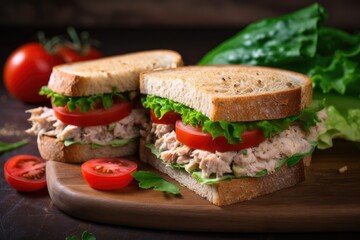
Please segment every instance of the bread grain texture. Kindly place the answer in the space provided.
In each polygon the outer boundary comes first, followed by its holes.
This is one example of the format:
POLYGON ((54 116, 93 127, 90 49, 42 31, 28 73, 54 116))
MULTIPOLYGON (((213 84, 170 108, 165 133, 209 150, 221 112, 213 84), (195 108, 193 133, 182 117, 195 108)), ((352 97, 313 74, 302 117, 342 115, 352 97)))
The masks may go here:
POLYGON ((107 146, 99 148, 92 148, 90 144, 74 144, 66 147, 63 142, 60 141, 55 138, 44 135, 38 135, 37 141, 38 147, 40 154, 43 159, 56 161, 70 163, 81 163, 91 159, 98 158, 108 158, 135 155, 138 149, 139 141, 133 141, 121 147, 115 147, 107 146))
POLYGON ((312 100, 312 81, 305 75, 289 71, 264 67, 233 65, 220 65, 218 66, 192 66, 163 70, 144 72, 140 74, 140 92, 144 94, 153 95, 172 100, 183 104, 196 110, 201 112, 211 120, 216 121, 252 121, 278 119, 287 117, 298 114, 306 107, 310 105, 312 100))
MULTIPOLYGON (((225 181, 215 184, 201 184, 187 172, 178 170, 166 165, 162 160, 157 158, 145 145, 144 141, 140 139, 140 160, 147 163, 162 172, 166 174, 188 188, 217 206, 222 206, 236 203, 248 200, 286 188, 293 186, 305 180, 305 173, 304 162, 302 161, 298 164, 292 167, 283 166, 282 168, 275 173, 264 177, 235 179, 229 181, 225 181)), ((307 160, 312 156, 306 156, 307 160)))
POLYGON ((107 57, 99 59, 65 64, 59 65, 54 67, 49 81, 48 86, 51 90, 60 94, 71 97, 86 96, 102 93, 110 93, 115 89, 121 92, 138 90, 139 86, 139 76, 140 72, 156 69, 173 68, 183 65, 182 57, 177 52, 169 50, 152 50, 122 55, 107 57))

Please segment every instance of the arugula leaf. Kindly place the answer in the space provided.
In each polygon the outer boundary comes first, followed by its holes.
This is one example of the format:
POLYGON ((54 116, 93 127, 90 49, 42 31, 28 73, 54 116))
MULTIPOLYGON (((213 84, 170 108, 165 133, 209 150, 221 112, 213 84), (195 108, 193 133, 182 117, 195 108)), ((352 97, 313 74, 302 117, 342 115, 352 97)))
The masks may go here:
POLYGON ((23 140, 13 143, 9 143, 1 142, 0 140, 0 154, 4 153, 5 152, 13 150, 17 148, 19 148, 27 144, 28 142, 28 140, 23 140))
POLYGON ((175 195, 179 195, 181 193, 180 192, 179 188, 175 185, 169 182, 168 182, 158 175, 152 172, 148 171, 138 171, 131 174, 139 183, 139 187, 146 189, 153 188, 154 188, 154 190, 160 191, 173 194, 175 195))
POLYGON ((64 96, 60 94, 54 92, 49 88, 47 86, 43 86, 38 94, 45 95, 52 98, 52 103, 59 107, 64 107, 66 104, 70 112, 75 110, 80 106, 80 111, 85 112, 89 111, 94 109, 95 105, 99 102, 101 102, 104 109, 109 109, 113 104, 113 99, 116 97, 121 99, 125 101, 130 101, 130 92, 116 92, 115 87, 111 93, 102 94, 90 95, 92 96, 72 97, 64 96))
POLYGON ((324 102, 319 100, 317 101, 313 101, 312 105, 305 109, 300 114, 286 118, 274 120, 268 120, 249 122, 238 122, 216 121, 212 121, 206 116, 199 112, 180 103, 175 102, 171 100, 150 95, 146 96, 148 97, 142 99, 143 107, 153 109, 156 117, 160 118, 167 112, 172 110, 180 114, 184 123, 189 124, 195 127, 198 126, 202 126, 203 131, 211 134, 213 138, 220 136, 224 136, 230 144, 235 144, 242 141, 241 136, 243 132, 247 130, 260 129, 262 130, 266 138, 271 137, 287 129, 295 121, 301 124, 306 131, 309 127, 314 126, 319 121, 316 113, 324 108, 324 102))

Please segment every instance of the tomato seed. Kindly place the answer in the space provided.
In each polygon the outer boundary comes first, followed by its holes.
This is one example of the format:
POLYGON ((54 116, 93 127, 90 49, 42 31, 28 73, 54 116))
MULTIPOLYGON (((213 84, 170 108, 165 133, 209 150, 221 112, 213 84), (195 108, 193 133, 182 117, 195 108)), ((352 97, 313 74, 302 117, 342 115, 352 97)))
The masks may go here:
POLYGON ((94 169, 96 170, 99 170, 103 168, 103 166, 98 165, 97 167, 96 165, 94 169))

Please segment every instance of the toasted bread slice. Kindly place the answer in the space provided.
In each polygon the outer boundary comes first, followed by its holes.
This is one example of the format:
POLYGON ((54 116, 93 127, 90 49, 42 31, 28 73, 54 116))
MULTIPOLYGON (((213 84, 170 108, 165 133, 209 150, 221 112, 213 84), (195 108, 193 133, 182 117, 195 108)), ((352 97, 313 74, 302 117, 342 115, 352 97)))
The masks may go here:
POLYGON ((190 66, 164 70, 145 72, 140 74, 140 92, 144 94, 154 95, 182 103, 202 113, 214 121, 249 121, 278 119, 287 117, 298 114, 307 106, 312 102, 312 84, 310 79, 305 75, 289 71, 262 67, 231 65, 220 65, 218 66, 190 66))
POLYGON ((183 64, 181 56, 176 52, 169 50, 153 50, 109 57, 93 60, 59 65, 54 67, 49 81, 48 86, 51 90, 60 94, 71 97, 92 95, 100 93, 111 93, 115 89, 120 92, 138 90, 139 86, 139 72, 155 69, 174 68, 183 64))
POLYGON ((91 159, 98 158, 108 158, 126 156, 135 155, 138 149, 139 141, 133 141, 121 147, 114 147, 108 146, 97 148, 92 148, 90 144, 75 144, 65 147, 64 143, 60 141, 55 138, 44 135, 39 135, 37 141, 38 147, 40 154, 43 159, 56 161, 70 163, 81 163, 91 159))
MULTIPOLYGON (((171 167, 164 164, 164 162, 156 157, 145 145, 144 140, 140 140, 140 160, 149 164, 160 171, 168 175, 177 181, 182 185, 188 188, 212 203, 219 206, 227 205, 248 200, 286 188, 293 186, 305 180, 305 170, 303 161, 292 167, 283 166, 282 168, 275 173, 264 177, 234 179, 229 181, 225 181, 215 184, 201 184, 193 177, 189 173, 171 167)), ((312 156, 306 156, 307 160, 312 156)))

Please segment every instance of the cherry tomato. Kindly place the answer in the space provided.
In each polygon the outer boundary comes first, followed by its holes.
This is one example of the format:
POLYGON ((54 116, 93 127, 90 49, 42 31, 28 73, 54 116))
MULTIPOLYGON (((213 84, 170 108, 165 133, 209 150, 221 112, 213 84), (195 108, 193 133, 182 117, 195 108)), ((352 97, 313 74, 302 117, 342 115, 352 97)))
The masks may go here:
POLYGON ((4 173, 6 181, 14 188, 19 191, 29 192, 34 191, 40 190, 46 186, 45 164, 45 160, 35 156, 29 155, 17 155, 7 160, 4 166, 4 173))
POLYGON ((40 43, 28 43, 15 50, 8 58, 5 64, 3 75, 5 85, 7 89, 13 96, 22 101, 32 103, 38 103, 47 101, 45 96, 42 96, 38 94, 42 86, 47 85, 53 66, 64 63, 64 61, 60 56, 49 54, 40 43))
POLYGON ((112 106, 108 109, 101 108, 97 108, 93 110, 90 110, 86 112, 82 112, 78 109, 70 112, 66 106, 62 107, 58 107, 53 104, 52 106, 54 111, 55 116, 61 121, 68 124, 78 126, 91 126, 106 125, 118 121, 127 116, 131 113, 132 109, 130 102, 126 102, 119 100, 114 102, 112 106))
POLYGON ((153 123, 164 124, 175 124, 176 120, 181 119, 181 115, 173 111, 168 112, 164 114, 162 118, 157 118, 153 110, 151 108, 150 112, 151 120, 153 123))
POLYGON ((232 151, 236 151, 247 148, 256 146, 257 145, 265 140, 264 136, 261 130, 257 129, 256 130, 246 131, 242 134, 242 138, 243 142, 235 144, 229 144, 226 138, 222 136, 213 139, 210 133, 203 133, 201 127, 196 128, 189 125, 185 125, 181 120, 177 120, 175 126, 176 136, 177 140, 185 145, 195 149, 198 149, 213 152, 217 151, 221 152, 232 151))
POLYGON ((91 46, 86 54, 82 54, 78 52, 77 51, 67 47, 62 47, 58 50, 57 54, 62 57, 65 61, 66 62, 73 62, 82 61, 100 58, 104 56, 101 52, 92 47, 91 46))
POLYGON ((120 189, 126 186, 131 182, 133 178, 131 174, 136 171, 138 167, 135 162, 120 158, 101 158, 89 160, 81 165, 82 174, 87 183, 94 189, 103 190, 115 190, 120 189))

